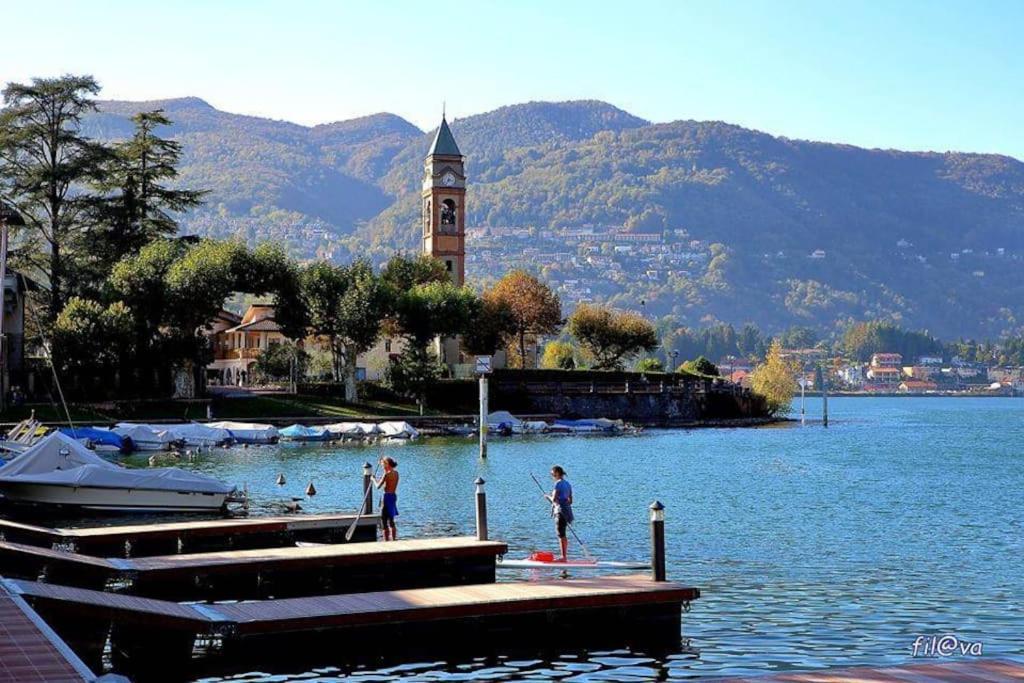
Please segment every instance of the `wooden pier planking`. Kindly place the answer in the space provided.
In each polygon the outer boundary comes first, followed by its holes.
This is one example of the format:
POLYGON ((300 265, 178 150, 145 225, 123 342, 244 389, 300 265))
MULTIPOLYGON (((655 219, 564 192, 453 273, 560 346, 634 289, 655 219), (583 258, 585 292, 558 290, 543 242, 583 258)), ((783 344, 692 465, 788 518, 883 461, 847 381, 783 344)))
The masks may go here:
POLYGON ((895 681, 902 683, 959 683, 963 681, 972 681, 980 683, 1011 683, 1024 681, 1024 663, 1005 659, 976 659, 964 661, 946 662, 931 659, 928 663, 910 663, 903 665, 879 668, 861 667, 812 671, 791 671, 762 675, 734 678, 715 678, 706 680, 724 683, 868 683, 895 681))
MULTIPOLYGON (((138 556, 218 549, 226 546, 259 547, 283 544, 290 540, 326 540, 330 542, 342 542, 345 531, 357 520, 355 514, 319 514, 313 515, 263 516, 149 524, 80 528, 53 528, 0 519, 0 534, 7 540, 33 545, 52 546, 57 544, 72 546, 76 551, 96 555, 123 556, 126 542, 131 543, 133 556, 138 556)), ((374 516, 363 516, 358 523, 353 541, 375 540, 377 520, 374 516)))
POLYGON ((32 610, 19 596, 11 594, 0 584, 0 683, 77 683, 94 680, 95 676, 57 635, 32 610))
POLYGON ((127 624, 141 624, 173 630, 187 630, 198 634, 263 635, 427 621, 433 622, 548 612, 554 610, 581 610, 634 607, 657 604, 681 605, 699 597, 698 589, 667 582, 655 582, 644 576, 630 575, 593 578, 414 589, 262 601, 195 605, 10 579, 3 580, 7 587, 36 603, 76 616, 100 617, 127 624))
POLYGON ((495 558, 508 552, 506 543, 478 540, 474 537, 452 537, 376 543, 335 544, 161 556, 127 559, 105 558, 0 541, 0 574, 33 580, 45 573, 46 582, 102 590, 111 579, 130 580, 132 585, 118 589, 122 592, 174 600, 213 599, 237 599, 331 592, 332 586, 353 592, 446 585, 494 582, 495 558))

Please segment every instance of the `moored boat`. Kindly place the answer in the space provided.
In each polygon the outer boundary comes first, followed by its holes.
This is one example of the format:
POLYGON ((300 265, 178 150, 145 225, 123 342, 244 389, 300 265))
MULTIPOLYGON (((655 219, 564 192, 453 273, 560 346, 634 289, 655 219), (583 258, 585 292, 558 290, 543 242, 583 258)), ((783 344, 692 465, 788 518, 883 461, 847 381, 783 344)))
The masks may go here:
POLYGON ((247 423, 230 421, 208 422, 207 427, 227 430, 235 443, 246 444, 273 444, 279 440, 279 431, 270 424, 247 423))
POLYGON ((100 511, 146 512, 213 512, 224 508, 230 500, 238 500, 237 488, 208 476, 175 468, 129 469, 107 461, 70 436, 54 431, 0 469, 0 493, 9 501, 16 503, 77 508, 100 511))

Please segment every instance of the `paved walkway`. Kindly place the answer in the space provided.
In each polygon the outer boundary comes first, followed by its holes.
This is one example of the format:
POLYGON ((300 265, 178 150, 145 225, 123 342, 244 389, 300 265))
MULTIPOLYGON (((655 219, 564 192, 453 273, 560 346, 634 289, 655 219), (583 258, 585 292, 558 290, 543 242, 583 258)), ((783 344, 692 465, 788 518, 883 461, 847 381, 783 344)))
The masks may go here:
POLYGON ((95 677, 70 649, 20 597, 13 595, 0 582, 0 683, 80 683, 84 681, 93 681, 95 677))

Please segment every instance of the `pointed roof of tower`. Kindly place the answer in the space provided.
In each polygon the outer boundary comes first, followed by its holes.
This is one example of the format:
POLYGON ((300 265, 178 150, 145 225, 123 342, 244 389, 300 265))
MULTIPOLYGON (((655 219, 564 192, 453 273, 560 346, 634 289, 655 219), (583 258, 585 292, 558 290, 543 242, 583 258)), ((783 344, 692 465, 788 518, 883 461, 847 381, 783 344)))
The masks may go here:
POLYGON ((442 121, 429 151, 428 155, 462 156, 446 120, 443 114, 442 121))

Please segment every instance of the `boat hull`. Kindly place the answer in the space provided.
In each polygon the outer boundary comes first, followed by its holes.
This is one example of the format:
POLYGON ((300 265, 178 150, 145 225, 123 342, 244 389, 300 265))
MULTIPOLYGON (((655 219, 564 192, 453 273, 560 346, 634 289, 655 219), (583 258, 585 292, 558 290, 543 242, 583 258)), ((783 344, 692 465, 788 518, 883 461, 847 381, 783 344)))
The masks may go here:
POLYGON ((7 500, 13 503, 60 507, 70 507, 88 510, 127 512, 214 512, 224 508, 229 494, 168 491, 148 489, 123 489, 92 487, 77 487, 32 483, 0 482, 0 491, 7 500))

